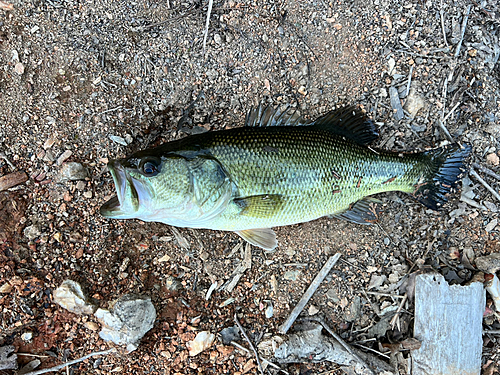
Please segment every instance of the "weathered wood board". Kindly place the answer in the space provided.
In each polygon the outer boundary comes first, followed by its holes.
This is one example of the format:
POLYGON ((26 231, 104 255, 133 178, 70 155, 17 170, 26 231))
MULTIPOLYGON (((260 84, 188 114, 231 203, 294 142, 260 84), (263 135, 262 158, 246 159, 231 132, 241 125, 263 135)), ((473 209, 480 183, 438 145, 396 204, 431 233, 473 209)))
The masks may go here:
POLYGON ((481 371, 482 335, 482 322, 486 299, 483 283, 475 282, 467 286, 454 285, 450 286, 441 275, 435 274, 417 275, 415 290, 415 314, 414 337, 422 342, 421 348, 412 352, 412 375, 479 375, 481 371))

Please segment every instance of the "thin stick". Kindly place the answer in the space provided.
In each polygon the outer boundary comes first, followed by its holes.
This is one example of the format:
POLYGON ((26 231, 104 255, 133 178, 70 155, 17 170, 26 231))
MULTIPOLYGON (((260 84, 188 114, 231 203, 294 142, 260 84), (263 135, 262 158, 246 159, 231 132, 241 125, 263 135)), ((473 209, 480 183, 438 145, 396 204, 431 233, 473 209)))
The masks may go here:
POLYGON ((237 315, 235 312, 234 319, 234 320, 238 327, 249 344, 252 350, 253 351, 257 361, 259 369, 262 375, 264 374, 264 372, 259 358, 258 353, 253 344, 246 333, 239 321, 237 317, 237 315))
POLYGON ((500 195, 484 180, 480 177, 474 169, 471 169, 469 173, 477 179, 483 186, 487 188, 496 199, 500 201, 500 195))
POLYGON ((209 0, 208 8, 207 13, 205 29, 204 33, 203 44, 203 55, 205 55, 206 46, 206 42, 208 34, 209 28, 210 18, 213 4, 213 0, 209 0))
POLYGON ((19 356, 24 356, 40 358, 49 358, 49 356, 43 355, 38 355, 27 353, 15 353, 19 356))
POLYGON ((488 210, 486 207, 465 196, 462 195, 459 200, 474 207, 480 209, 484 210, 488 210))
POLYGON ((500 334, 500 330, 483 330, 483 333, 486 334, 500 334))
POLYGON ((408 78, 408 82, 406 90, 406 95, 409 95, 410 88, 412 79, 412 75, 414 67, 413 64, 410 68, 410 70, 408 78))
POLYGON ((384 357, 388 359, 390 359, 390 357, 376 350, 369 347, 364 346, 360 344, 354 343, 352 344, 355 345, 368 351, 371 351, 375 353, 380 356, 384 357))
POLYGON ((447 47, 448 47, 448 43, 446 37, 444 21, 444 13, 442 7, 442 0, 441 1, 440 13, 441 21, 441 25, 443 36, 444 42, 447 47))
POLYGON ((487 168, 476 163, 473 163, 472 166, 477 169, 486 174, 499 180, 500 180, 500 175, 487 168))
POLYGON ((391 294, 387 293, 376 292, 372 291, 367 291, 366 293, 371 295, 384 296, 395 298, 404 298, 404 296, 391 294))
POLYGON ((326 324, 322 319, 312 317, 308 317, 300 320, 314 321, 322 325, 324 329, 340 343, 348 353, 367 369, 373 374, 374 374, 373 370, 369 367, 367 363, 356 354, 349 345, 326 324))
POLYGON ((439 125, 443 132, 445 134, 449 141, 453 142, 454 141, 453 138, 444 124, 441 120, 437 120, 438 125, 439 125))
POLYGON ((472 5, 469 5, 467 8, 466 14, 464 17, 462 24, 461 37, 457 46, 456 51, 454 55, 455 59, 459 55, 465 32, 468 20, 468 19, 472 5))
POLYGON ((55 372, 60 370, 66 367, 83 361, 91 357, 101 355, 106 355, 116 351, 116 348, 111 348, 111 349, 104 351, 97 352, 91 353, 83 357, 65 363, 51 368, 30 372, 24 375, 37 375, 46 373, 51 372, 55 372))
POLYGON ((330 257, 326 263, 317 275, 304 294, 289 316, 281 326, 280 325, 279 332, 282 334, 286 334, 309 300, 318 288, 321 283, 331 270, 338 260, 342 254, 338 253, 331 257, 330 257))
POLYGON ((460 104, 460 102, 457 102, 456 104, 444 118, 443 121, 444 124, 446 121, 451 115, 454 111, 460 104))
MULTIPOLYGON (((407 295, 406 293, 398 308, 394 316, 391 320, 390 325, 391 323, 391 327, 394 331, 394 329, 396 322, 397 319, 403 307, 403 306, 407 299, 407 295)), ((399 324, 398 325, 399 327, 399 324)))

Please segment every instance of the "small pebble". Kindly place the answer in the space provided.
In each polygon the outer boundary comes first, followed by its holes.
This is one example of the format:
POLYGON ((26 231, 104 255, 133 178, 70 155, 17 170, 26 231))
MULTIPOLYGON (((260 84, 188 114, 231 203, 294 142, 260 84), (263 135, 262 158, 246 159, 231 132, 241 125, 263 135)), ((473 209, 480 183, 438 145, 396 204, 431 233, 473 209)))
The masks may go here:
POLYGON ((57 164, 60 165, 72 155, 72 151, 68 150, 67 150, 62 153, 57 160, 57 164))
POLYGON ((215 339, 215 335, 207 331, 203 331, 198 333, 195 339, 187 342, 187 347, 189 351, 189 356, 195 356, 199 354, 210 347, 211 347, 215 339))
POLYGON ((492 219, 487 225, 485 229, 488 232, 490 232, 494 230, 498 223, 498 219, 492 219))
POLYGON ((30 225, 25 228, 23 232, 24 236, 28 238, 29 241, 33 240, 41 235, 41 232, 40 228, 36 225, 30 225))
POLYGON ((17 74, 22 75, 24 73, 25 69, 24 65, 22 63, 18 62, 15 66, 14 69, 17 74))
POLYGON ((291 271, 287 271, 284 275, 284 279, 292 281, 296 281, 301 272, 298 270, 293 270, 291 271))
POLYGON ((62 307, 74 313, 79 314, 92 314, 96 310, 96 306, 88 301, 87 297, 84 293, 81 287, 77 282, 70 280, 65 280, 54 292, 53 299, 54 297, 54 301, 62 307))
POLYGON ((488 154, 486 158, 487 163, 494 166, 498 166, 500 162, 498 155, 495 153, 490 153, 492 154, 488 154))
POLYGON ((316 307, 317 306, 311 305, 308 310, 309 317, 310 316, 316 315, 319 311, 320 310, 316 307))
POLYGON ((109 135, 109 138, 114 142, 123 145, 123 146, 127 146, 128 144, 125 139, 119 136, 111 135, 109 135))

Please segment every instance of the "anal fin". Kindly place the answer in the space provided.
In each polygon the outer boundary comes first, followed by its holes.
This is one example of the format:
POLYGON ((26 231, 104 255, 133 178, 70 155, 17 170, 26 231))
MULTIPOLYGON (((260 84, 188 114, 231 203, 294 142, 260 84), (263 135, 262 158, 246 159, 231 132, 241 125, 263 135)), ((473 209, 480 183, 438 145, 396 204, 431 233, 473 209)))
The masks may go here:
POLYGON ((356 202, 347 210, 337 214, 331 215, 331 216, 336 218, 346 220, 355 223, 365 225, 369 225, 374 223, 378 218, 380 211, 378 205, 381 201, 374 198, 368 197, 356 202))
POLYGON ((269 251, 274 250, 277 246, 277 241, 275 232, 270 228, 262 228, 258 229, 252 229, 236 231, 236 233, 246 241, 253 245, 269 251))

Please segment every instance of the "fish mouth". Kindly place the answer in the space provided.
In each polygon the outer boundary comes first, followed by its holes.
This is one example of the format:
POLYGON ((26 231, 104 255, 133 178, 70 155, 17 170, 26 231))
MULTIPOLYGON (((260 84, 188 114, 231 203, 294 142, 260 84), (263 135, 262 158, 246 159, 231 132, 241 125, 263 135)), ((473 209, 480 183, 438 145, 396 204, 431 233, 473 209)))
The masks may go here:
POLYGON ((125 194, 127 187, 131 190, 132 196, 137 196, 137 193, 133 184, 128 181, 126 172, 124 166, 116 160, 111 160, 107 166, 112 176, 116 191, 116 195, 103 204, 100 209, 101 215, 108 218, 117 218, 122 217, 128 213, 126 209, 125 194))

